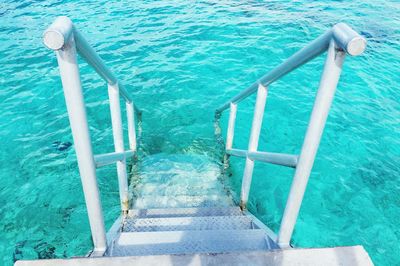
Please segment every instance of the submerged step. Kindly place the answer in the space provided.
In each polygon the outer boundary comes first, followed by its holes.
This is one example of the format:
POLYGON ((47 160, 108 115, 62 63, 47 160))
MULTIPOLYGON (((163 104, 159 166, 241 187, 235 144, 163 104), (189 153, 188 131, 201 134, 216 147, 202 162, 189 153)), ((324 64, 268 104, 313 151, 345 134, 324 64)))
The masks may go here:
POLYGON ((192 196, 182 195, 173 197, 163 196, 145 196, 137 198, 134 203, 134 207, 138 209, 151 208, 168 208, 191 207, 212 207, 233 206, 233 201, 226 195, 213 194, 215 195, 192 196))
POLYGON ((265 231, 258 229, 248 230, 215 230, 193 231, 177 231, 155 232, 138 232, 122 233, 115 242, 111 251, 109 251, 109 255, 114 256, 141 255, 179 254, 210 253, 216 253, 238 251, 268 250, 265 231))
POLYGON ((221 167, 214 161, 208 157, 203 155, 183 154, 165 154, 161 153, 147 156, 140 162, 140 175, 138 179, 133 182, 132 193, 134 197, 134 208, 165 208, 202 207, 233 206, 233 201, 224 187, 221 180, 221 167))
POLYGON ((128 212, 129 217, 153 218, 168 217, 188 217, 211 216, 236 216, 243 215, 239 207, 213 207, 205 208, 199 207, 201 208, 164 208, 142 209, 132 209, 128 212))
POLYGON ((181 196, 186 195, 197 196, 213 194, 226 194, 226 193, 221 182, 201 182, 201 179, 195 182, 184 181, 176 182, 171 182, 171 181, 163 183, 147 182, 142 180, 143 183, 139 184, 134 187, 134 193, 137 197, 151 195, 166 196, 181 196))
POLYGON ((178 169, 171 169, 167 171, 159 171, 156 169, 150 172, 148 171, 140 173, 141 180, 145 182, 180 182, 184 181, 189 182, 195 182, 201 180, 206 183, 209 182, 213 182, 217 181, 221 174, 221 170, 219 168, 217 173, 215 170, 211 171, 205 170, 203 172, 199 172, 197 169, 194 173, 190 166, 185 170, 182 165, 182 169, 176 170, 178 169))
POLYGON ((203 217, 182 217, 160 218, 132 218, 127 220, 123 229, 124 232, 142 232, 165 231, 178 231, 201 230, 231 230, 254 229, 258 229, 252 221, 246 216, 207 216, 203 217))

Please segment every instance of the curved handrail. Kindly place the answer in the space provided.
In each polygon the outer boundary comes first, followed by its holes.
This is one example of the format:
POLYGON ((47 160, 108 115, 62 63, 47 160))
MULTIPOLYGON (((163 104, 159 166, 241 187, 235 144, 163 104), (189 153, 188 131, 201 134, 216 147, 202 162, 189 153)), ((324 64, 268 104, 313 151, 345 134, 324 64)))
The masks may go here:
MULTIPOLYGON (((85 60, 88 64, 92 66, 97 73, 110 85, 114 85, 118 83, 118 87, 122 97, 128 103, 132 103, 132 98, 122 84, 108 68, 103 61, 89 44, 80 32, 76 28, 68 17, 64 16, 60 16, 47 28, 43 35, 43 43, 50 49, 56 51, 64 48, 70 42, 71 38, 74 38, 77 51, 85 60)), ((134 104, 135 111, 136 111, 138 115, 142 112, 134 104)))
POLYGON ((366 40, 346 24, 344 23, 338 23, 322 35, 294 54, 285 61, 262 77, 256 82, 249 87, 238 94, 216 110, 216 114, 218 115, 230 107, 230 103, 237 103, 243 100, 257 91, 259 85, 266 87, 275 81, 302 65, 324 52, 329 48, 329 44, 332 39, 335 41, 336 46, 350 55, 355 56, 360 55, 365 50, 366 44, 366 40))

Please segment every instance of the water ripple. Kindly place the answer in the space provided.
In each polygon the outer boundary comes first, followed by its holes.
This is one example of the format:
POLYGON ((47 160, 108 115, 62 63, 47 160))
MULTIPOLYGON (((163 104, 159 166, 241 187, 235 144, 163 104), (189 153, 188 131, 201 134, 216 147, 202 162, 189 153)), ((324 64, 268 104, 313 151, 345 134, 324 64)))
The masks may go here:
MULTIPOLYGON (((294 244, 303 247, 363 244, 379 266, 399 264, 399 181, 400 137, 398 128, 400 117, 399 93, 400 43, 400 5, 395 1, 339 2, 317 1, 247 1, 243 2, 217 1, 143 1, 133 3, 129 1, 6 1, 0 4, 0 133, 2 144, 0 151, 0 232, 0 256, 4 265, 11 265, 14 259, 65 257, 87 253, 91 243, 85 207, 73 149, 57 150, 51 144, 72 142, 55 56, 41 44, 42 31, 59 15, 69 15, 106 62, 118 75, 144 111, 143 153, 147 154, 160 153, 200 153, 215 157, 219 152, 213 138, 212 122, 214 109, 334 24, 345 20, 368 39, 368 48, 362 57, 347 58, 337 94, 306 195, 294 236, 294 244)), ((260 150, 299 153, 324 59, 319 58, 271 86, 260 145, 260 150)), ((278 230, 293 171, 273 166, 257 165, 250 201, 250 206, 257 216, 274 229, 278 230)), ((106 85, 83 62, 81 71, 95 152, 109 152, 113 149, 106 85)), ((118 213, 118 189, 115 169, 109 167, 99 171, 99 181, 106 222, 109 227, 118 213)), ((235 147, 246 148, 254 99, 240 103, 237 121, 235 147)), ((234 160, 230 182, 235 195, 239 192, 243 165, 242 160, 234 160)))

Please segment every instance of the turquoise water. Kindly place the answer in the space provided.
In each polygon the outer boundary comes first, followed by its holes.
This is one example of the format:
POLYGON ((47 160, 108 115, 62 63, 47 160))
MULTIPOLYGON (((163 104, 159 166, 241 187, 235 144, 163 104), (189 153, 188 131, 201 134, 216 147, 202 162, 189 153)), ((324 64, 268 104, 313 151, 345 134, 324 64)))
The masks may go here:
MULTIPOLYGON (((215 157, 218 149, 213 136, 213 117, 215 108, 337 22, 344 21, 368 38, 368 49, 362 57, 346 58, 344 70, 306 194, 293 238, 294 245, 304 247, 362 244, 377 265, 400 265, 399 231, 400 209, 399 183, 400 135, 399 75, 400 61, 400 3, 393 1, 368 1, 353 3, 338 1, 243 1, 239 2, 217 1, 132 2, 128 1, 67 1, 7 1, 0 2, 0 140, 0 264, 11 265, 16 258, 66 257, 85 254, 91 246, 88 222, 73 148, 60 149, 55 142, 72 142, 55 56, 41 44, 41 34, 57 15, 69 15, 110 67, 118 74, 143 110, 143 153, 199 153, 215 157)), ((262 151, 296 153, 300 150, 324 58, 318 58, 270 87, 260 147, 262 151)), ((293 172, 289 169, 257 163, 250 198, 250 209, 274 230, 278 230, 293 172)), ((113 151, 106 87, 94 72, 82 63, 82 74, 95 153, 113 151)), ((107 227, 118 215, 118 194, 115 168, 109 167, 98 171, 100 188, 107 227)), ((237 148, 246 148, 254 98, 239 104, 235 144, 237 148)), ((243 160, 233 159, 230 183, 235 193, 239 191, 243 166, 243 160)), ((226 126, 226 114, 221 121, 226 126)))

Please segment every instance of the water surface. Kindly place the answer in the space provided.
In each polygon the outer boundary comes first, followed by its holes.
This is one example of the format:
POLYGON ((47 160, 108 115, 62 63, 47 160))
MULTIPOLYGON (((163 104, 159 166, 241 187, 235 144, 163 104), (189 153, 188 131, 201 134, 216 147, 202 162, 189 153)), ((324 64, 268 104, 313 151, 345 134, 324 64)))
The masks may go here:
MULTIPOLYGON (((202 153, 214 158, 218 150, 213 137, 213 121, 214 109, 336 23, 345 21, 368 39, 368 48, 363 56, 346 59, 343 73, 306 194, 293 238, 295 246, 306 247, 362 244, 377 265, 400 265, 399 230, 400 211, 399 176, 400 134, 399 77, 400 61, 400 4, 395 1, 344 2, 340 1, 189 1, 83 1, 5 1, 0 3, 0 133, 2 146, 0 152, 0 264, 11 265, 15 259, 67 257, 85 254, 91 246, 88 222, 73 147, 59 150, 57 142, 65 143, 72 142, 55 56, 41 42, 42 31, 59 15, 68 15, 131 92, 136 102, 143 110, 143 154, 170 153, 202 153)), ((270 87, 260 146, 261 151, 296 153, 300 150, 323 62, 322 56, 270 87)), ((278 230, 294 170, 257 163, 250 198, 250 209, 274 230, 278 230)), ((109 152, 113 149, 106 85, 83 61, 81 75, 83 81, 95 153, 109 152)), ((111 166, 97 171, 106 223, 109 227, 118 214, 118 193, 115 169, 111 166)), ((239 105, 234 147, 245 148, 247 144, 254 97, 239 105)), ((234 158, 229 183, 237 196, 239 191, 244 161, 234 158)), ((226 126, 226 114, 221 121, 226 126)))

